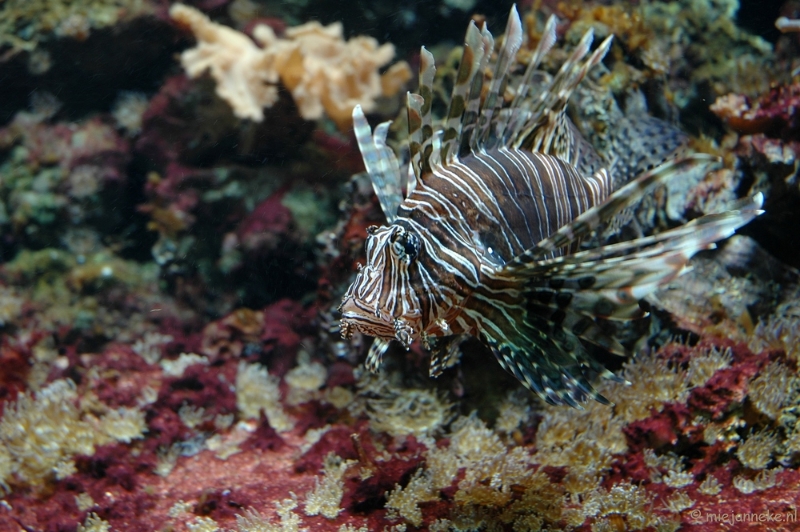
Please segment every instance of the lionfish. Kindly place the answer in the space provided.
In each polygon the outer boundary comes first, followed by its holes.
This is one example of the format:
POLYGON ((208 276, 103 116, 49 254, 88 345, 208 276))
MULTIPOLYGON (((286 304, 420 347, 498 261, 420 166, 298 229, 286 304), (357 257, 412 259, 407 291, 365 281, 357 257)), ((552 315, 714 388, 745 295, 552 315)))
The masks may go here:
POLYGON ((551 16, 508 105, 504 98, 524 33, 517 10, 512 6, 502 47, 493 61, 494 39, 485 26, 469 25, 448 108, 441 127, 434 128, 431 113, 435 67, 432 54, 421 47, 419 94, 407 94, 410 167, 402 170, 397 156, 385 143, 390 122, 381 123, 372 131, 360 106, 353 111, 355 133, 366 168, 389 226, 367 228, 366 259, 340 304, 342 337, 348 338, 355 330, 375 338, 365 364, 376 372, 391 340, 407 348, 418 338, 431 353, 430 374, 437 377, 458 356, 455 347, 466 337, 475 336, 491 349, 501 366, 548 403, 577 406, 591 398, 609 404, 588 382, 594 374, 621 381, 591 355, 591 345, 624 357, 631 353, 602 326, 603 320, 632 320, 647 315, 639 300, 687 270, 687 262, 697 251, 709 249, 761 213, 762 195, 742 199, 728 212, 706 215, 663 233, 612 243, 596 237, 646 194, 672 176, 711 168, 718 160, 708 155, 667 156, 617 190, 603 159, 581 135, 565 113, 570 94, 610 48, 610 36, 591 53, 592 30, 585 35, 562 67, 537 94, 531 94, 535 75, 542 60, 556 41, 555 18, 551 16), (484 87, 484 71, 494 66, 487 91, 484 87))

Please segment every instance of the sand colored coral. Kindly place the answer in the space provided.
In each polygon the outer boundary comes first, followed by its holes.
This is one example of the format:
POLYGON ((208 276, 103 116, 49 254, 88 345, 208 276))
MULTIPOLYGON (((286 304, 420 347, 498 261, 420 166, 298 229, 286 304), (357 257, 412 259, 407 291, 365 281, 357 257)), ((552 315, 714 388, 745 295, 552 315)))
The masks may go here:
POLYGON ((231 105, 237 117, 260 121, 264 118, 263 109, 271 106, 278 100, 277 84, 280 80, 291 93, 302 116, 308 120, 318 119, 325 113, 342 129, 349 127, 352 108, 360 104, 367 112, 374 108, 376 97, 393 95, 412 76, 406 62, 396 63, 382 75, 377 72, 394 58, 394 47, 390 44, 379 45, 374 38, 359 36, 345 41, 341 23, 324 26, 314 21, 287 30, 285 38, 278 38, 270 27, 261 24, 252 31, 255 42, 245 35, 230 28, 213 22, 198 10, 178 3, 169 10, 173 19, 193 32, 198 42, 196 47, 182 53, 181 62, 188 75, 195 78, 208 70, 217 83, 217 94, 231 105))
POLYGON ((170 10, 171 17, 180 24, 189 27, 198 41, 197 46, 182 53, 181 62, 188 75, 193 78, 197 77, 208 71, 217 83, 217 94, 231 105, 237 117, 259 121, 263 120, 263 108, 272 106, 278 98, 277 89, 278 74, 274 67, 274 55, 266 53, 247 36, 228 27, 214 23, 208 17, 198 10, 181 4, 174 4, 170 10))

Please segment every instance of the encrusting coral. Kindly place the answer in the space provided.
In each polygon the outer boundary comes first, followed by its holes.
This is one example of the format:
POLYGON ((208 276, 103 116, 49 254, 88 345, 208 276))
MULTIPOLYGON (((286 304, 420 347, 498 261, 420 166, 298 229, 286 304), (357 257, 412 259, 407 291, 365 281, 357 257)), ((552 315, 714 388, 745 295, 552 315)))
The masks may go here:
POLYGON ((345 41, 341 22, 324 27, 315 21, 285 30, 285 38, 279 38, 269 26, 259 25, 254 28, 253 37, 260 47, 244 34, 214 22, 198 10, 182 4, 174 4, 170 10, 171 17, 178 23, 191 29, 198 41, 197 47, 184 51, 180 59, 188 75, 195 78, 208 70, 217 84, 217 94, 231 105, 236 116, 257 121, 264 120, 263 109, 277 103, 279 80, 291 93, 302 117, 309 120, 319 119, 325 113, 343 130, 350 126, 352 108, 359 104, 367 113, 374 108, 376 97, 394 95, 412 75, 406 62, 398 62, 380 76, 378 69, 388 64, 394 56, 394 47, 390 44, 379 45, 374 38, 361 36, 345 41))

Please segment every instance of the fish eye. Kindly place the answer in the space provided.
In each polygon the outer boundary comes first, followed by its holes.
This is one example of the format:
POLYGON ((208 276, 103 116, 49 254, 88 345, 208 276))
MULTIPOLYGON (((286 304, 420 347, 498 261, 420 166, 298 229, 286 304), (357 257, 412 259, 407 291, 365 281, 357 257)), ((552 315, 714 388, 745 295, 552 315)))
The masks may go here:
POLYGON ((409 258, 413 260, 418 254, 420 246, 418 236, 417 238, 415 234, 407 233, 403 243, 404 252, 409 258))
POLYGON ((420 247, 419 238, 412 233, 405 232, 397 236, 392 243, 393 250, 399 258, 409 263, 417 257, 420 247))

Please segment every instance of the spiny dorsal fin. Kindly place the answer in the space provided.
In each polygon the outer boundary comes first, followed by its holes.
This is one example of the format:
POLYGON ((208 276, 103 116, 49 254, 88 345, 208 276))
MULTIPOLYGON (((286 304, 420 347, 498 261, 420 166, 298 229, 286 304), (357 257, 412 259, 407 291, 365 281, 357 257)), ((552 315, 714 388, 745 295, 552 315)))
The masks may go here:
POLYGON ((607 53, 612 41, 611 35, 605 39, 586 61, 580 63, 590 49, 594 33, 589 29, 583 37, 570 57, 563 65, 546 90, 542 91, 538 99, 524 105, 530 112, 530 120, 525 123, 520 123, 516 130, 510 133, 511 142, 514 147, 526 149, 530 151, 541 151, 556 156, 563 156, 557 151, 545 151, 541 148, 553 145, 553 136, 561 136, 566 140, 564 144, 571 145, 569 138, 574 132, 563 117, 570 97, 576 88, 594 66, 598 64, 607 53))
POLYGON ((420 154, 421 154, 419 179, 431 170, 429 159, 432 151, 431 140, 433 135, 432 116, 431 112, 433 100, 433 84, 436 70, 434 56, 423 46, 420 51, 419 88, 422 104, 420 109, 421 133, 421 141, 420 154))
POLYGON ((528 148, 532 151, 549 154, 559 158, 564 161, 576 166, 575 154, 571 153, 571 149, 575 144, 571 138, 574 133, 570 126, 570 122, 563 109, 559 111, 547 110, 541 125, 537 129, 532 139, 533 141, 528 148))
POLYGON ((483 42, 483 47, 485 52, 479 67, 480 75, 475 76, 471 85, 465 113, 462 118, 462 142, 459 150, 459 154, 469 151, 476 152, 478 149, 478 135, 476 129, 479 115, 481 111, 481 100, 484 78, 483 71, 491 56, 494 48, 494 39, 484 24, 481 30, 481 35, 483 42))
POLYGON ((409 132, 409 147, 411 166, 414 175, 417 181, 421 180, 422 117, 423 98, 419 95, 408 92, 407 95, 407 116, 409 132))
POLYGON ((428 159, 428 164, 432 170, 442 167, 443 163, 441 159, 441 155, 443 151, 442 142, 442 132, 439 130, 434 133, 430 140, 431 149, 429 158, 428 159))
POLYGON ((524 103, 532 86, 534 77, 542 60, 552 48, 557 40, 555 15, 551 15, 546 24, 539 42, 527 65, 525 73, 515 92, 515 96, 509 108, 499 111, 506 115, 503 119, 503 124, 499 131, 503 146, 508 146, 511 138, 522 129, 522 125, 532 122, 532 111, 525 108, 524 103))
POLYGON ((416 188, 417 182, 416 176, 413 165, 409 164, 406 169, 406 175, 407 179, 406 184, 406 192, 405 197, 409 197, 416 188))
POLYGON ((551 15, 546 23, 544 31, 535 51, 530 60, 525 73, 518 87, 513 101, 511 107, 514 108, 520 108, 528 93, 534 73, 538 68, 542 60, 554 45, 557 39, 556 32, 556 19, 554 15, 551 15))
POLYGON ((385 142, 391 121, 382 123, 377 126, 373 134, 360 105, 356 105, 352 113, 355 135, 366 168, 382 209, 388 221, 392 224, 397 214, 398 208, 403 199, 402 192, 401 175, 399 163, 392 149, 387 146, 385 142))
POLYGON ((484 49, 484 41, 480 32, 474 22, 470 22, 466 36, 464 48, 449 104, 442 142, 441 160, 446 164, 450 163, 456 155, 461 144, 462 124, 462 118, 466 110, 467 99, 475 75, 483 75, 480 68, 487 50, 484 49))
POLYGON ((503 96, 508 80, 508 74, 515 61, 517 53, 522 43, 522 25, 515 6, 512 6, 508 19, 503 46, 499 54, 493 77, 487 97, 480 115, 477 130, 477 141, 480 148, 489 149, 493 125, 505 130, 505 123, 493 124, 493 115, 503 106, 503 96))

